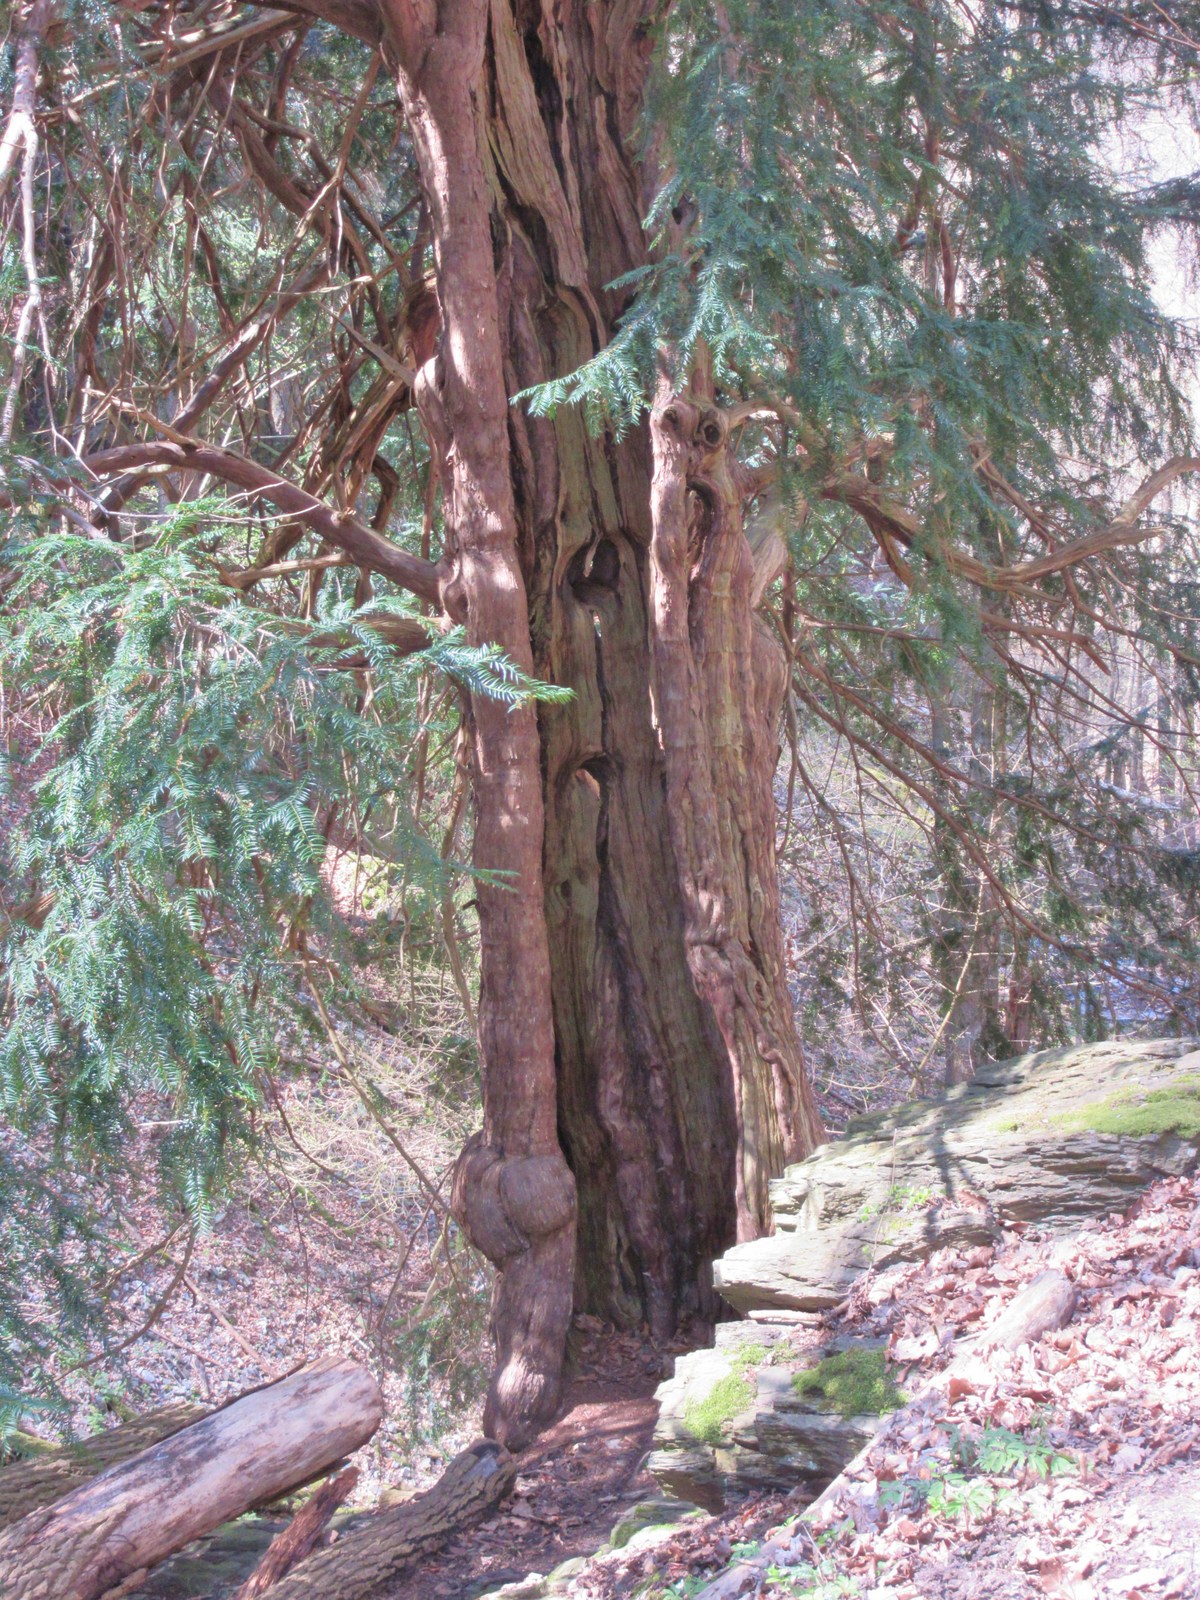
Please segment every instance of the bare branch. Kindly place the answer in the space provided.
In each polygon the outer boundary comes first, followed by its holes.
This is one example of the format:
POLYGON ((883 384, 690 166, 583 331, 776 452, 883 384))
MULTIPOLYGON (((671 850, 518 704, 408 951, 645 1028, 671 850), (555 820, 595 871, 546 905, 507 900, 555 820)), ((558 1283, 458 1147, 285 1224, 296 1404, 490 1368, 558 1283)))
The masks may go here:
POLYGON ((350 514, 335 511, 312 494, 248 458, 210 444, 178 437, 118 447, 83 458, 83 465, 99 479, 148 467, 203 473, 268 500, 286 514, 304 524, 359 565, 378 573, 442 610, 449 573, 444 566, 406 552, 350 514))

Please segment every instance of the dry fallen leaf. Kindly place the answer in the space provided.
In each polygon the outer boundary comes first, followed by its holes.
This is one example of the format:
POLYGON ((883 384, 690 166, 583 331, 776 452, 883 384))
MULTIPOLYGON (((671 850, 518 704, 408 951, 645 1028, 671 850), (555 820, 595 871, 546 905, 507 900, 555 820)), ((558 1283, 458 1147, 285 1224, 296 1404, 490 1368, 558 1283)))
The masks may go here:
POLYGON ((1054 1558, 1038 1562, 1038 1581, 1044 1593, 1052 1600, 1095 1600, 1096 1592, 1092 1584, 1082 1577, 1068 1571, 1061 1559, 1054 1558))
POLYGON ((1121 1579, 1118 1584, 1118 1593, 1131 1594, 1135 1591, 1153 1590, 1161 1587, 1167 1580, 1167 1572, 1156 1568, 1141 1568, 1121 1579))

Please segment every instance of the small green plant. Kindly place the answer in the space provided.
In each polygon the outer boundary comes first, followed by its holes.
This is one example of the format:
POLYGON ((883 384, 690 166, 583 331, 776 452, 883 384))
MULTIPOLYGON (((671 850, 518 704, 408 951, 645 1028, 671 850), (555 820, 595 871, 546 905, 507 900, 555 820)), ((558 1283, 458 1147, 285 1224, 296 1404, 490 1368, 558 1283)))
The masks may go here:
POLYGON ((831 1560, 822 1559, 816 1567, 806 1563, 794 1565, 777 1565, 766 1568, 766 1577, 771 1585, 784 1590, 798 1600, 836 1600, 859 1593, 858 1586, 854 1579, 838 1571, 831 1560))
POLYGON ((1040 1478, 1055 1477, 1078 1471, 1077 1465, 1071 1456, 1056 1449, 1049 1439, 1044 1422, 1031 1433, 1019 1433, 1004 1427, 988 1425, 974 1438, 965 1436, 955 1429, 952 1438, 952 1454, 961 1467, 978 1473, 1005 1476, 1021 1470, 1040 1478))
POLYGON ((1000 1492, 986 1477, 974 1477, 962 1472, 950 1472, 923 1478, 911 1475, 879 1486, 880 1504, 890 1509, 915 1503, 922 1512, 935 1517, 953 1520, 963 1517, 978 1521, 986 1517, 1009 1491, 1000 1492))
POLYGON ((988 1424, 976 1436, 966 1436, 957 1429, 951 1429, 952 1469, 923 1476, 911 1475, 879 1486, 879 1501, 888 1509, 916 1502, 926 1515, 951 1520, 981 1521, 1016 1492, 1012 1487, 991 1481, 1025 1471, 1042 1480, 1078 1470, 1072 1457, 1056 1449, 1050 1441, 1044 1421, 1027 1434, 988 1424))
POLYGON ((997 1504, 998 1490, 985 1478, 973 1478, 954 1473, 932 1478, 928 1484, 927 1510, 932 1516, 955 1520, 962 1518, 978 1521, 987 1516, 997 1504))
POLYGON ((883 1349, 849 1349, 828 1357, 816 1366, 793 1377, 792 1386, 799 1396, 845 1417, 885 1414, 896 1409, 905 1398, 890 1376, 883 1349))
POLYGON ((859 1213, 860 1220, 866 1221, 877 1215, 912 1213, 921 1209, 934 1199, 934 1191, 931 1187, 893 1184, 881 1198, 864 1203, 859 1213))
POLYGON ((690 1600, 711 1582, 711 1573, 693 1573, 680 1578, 671 1583, 660 1588, 655 1583, 653 1573, 633 1588, 634 1600, 690 1600))

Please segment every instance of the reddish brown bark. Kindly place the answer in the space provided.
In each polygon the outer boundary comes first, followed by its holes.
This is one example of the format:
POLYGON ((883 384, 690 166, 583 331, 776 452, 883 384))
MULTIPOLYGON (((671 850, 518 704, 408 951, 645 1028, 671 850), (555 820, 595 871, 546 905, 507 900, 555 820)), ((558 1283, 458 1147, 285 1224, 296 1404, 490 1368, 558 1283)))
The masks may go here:
MULTIPOLYGON (((668 1333, 682 1316, 713 1315, 709 1262, 734 1236, 735 1106, 715 1019, 690 980, 683 937, 683 911, 668 826, 661 754, 650 716, 647 591, 650 459, 644 430, 621 442, 590 436, 579 410, 564 407, 552 418, 533 418, 515 407, 510 418, 512 466, 537 670, 575 693, 570 705, 544 708, 541 718, 546 825, 544 853, 561 1134, 579 1189, 579 1233, 575 1295, 578 1307, 668 1333)), ((645 260, 644 197, 629 148, 647 61, 653 6, 491 5, 488 147, 491 154, 500 297, 510 393, 571 372, 607 344, 626 299, 606 286, 645 260)))
MULTIPOLYGON (((500 1268, 494 1318, 500 1360, 486 1415, 489 1429, 516 1444, 551 1410, 570 1305, 666 1334, 683 1318, 715 1315, 709 1263, 735 1238, 769 1227, 766 1179, 820 1136, 792 1025, 778 920, 771 786, 783 676, 778 652, 752 614, 757 595, 741 518, 746 488, 725 445, 705 469, 725 498, 698 584, 686 560, 669 575, 690 656, 673 655, 657 608, 666 571, 662 527, 652 527, 650 430, 593 438, 575 407, 541 419, 508 402, 517 391, 572 372, 607 344, 628 298, 607 286, 647 260, 641 220, 648 196, 631 149, 655 23, 667 7, 656 0, 385 0, 384 51, 398 77, 427 197, 442 321, 438 350, 420 369, 413 390, 442 468, 449 545, 439 566, 442 598, 465 612, 471 639, 499 641, 518 664, 574 691, 571 703, 512 713, 483 699, 472 704, 477 865, 509 875, 506 889, 485 885, 479 897, 483 973, 479 1031, 484 1063, 485 1127, 459 1163, 454 1203, 470 1236, 500 1268), (703 839, 675 813, 691 795, 701 797, 703 839), (670 694, 671 673, 684 668, 688 689, 678 706, 670 694)), ((680 513, 685 545, 693 509, 686 471, 680 513)))
POLYGON ((719 1025, 736 1097, 738 1142, 735 1181, 738 1239, 755 1238, 770 1227, 769 1180, 823 1137, 820 1121, 807 1081, 786 984, 774 842, 773 778, 778 759, 777 731, 786 679, 783 651, 754 613, 755 567, 740 515, 745 497, 722 412, 709 402, 665 394, 656 406, 651 425, 654 452, 651 634, 655 715, 664 754, 672 838, 684 897, 688 962, 698 992, 708 1001, 719 1025))
MULTIPOLYGON (((562 1356, 570 1315, 575 1213, 574 1183, 557 1141, 554 1042, 542 876, 543 809, 536 711, 476 695, 470 709, 475 803, 474 863, 486 875, 478 888, 481 952, 480 1045, 484 1060, 484 1127, 460 1160, 454 1191, 455 1210, 468 1235, 499 1268, 492 1316, 497 1364, 485 1412, 485 1430, 515 1448, 557 1407, 562 1356)), ((395 2, 384 11, 432 221, 443 332, 439 352, 421 371, 418 401, 446 465, 446 518, 470 643, 498 642, 517 666, 532 671, 527 595, 518 557, 490 197, 484 168, 482 102, 488 0, 444 0, 438 8, 395 2)))
POLYGON ((231 1600, 258 1600, 314 1550, 328 1523, 356 1485, 359 1477, 358 1468, 348 1467, 323 1483, 305 1503, 285 1529, 275 1537, 250 1576, 235 1593, 231 1600))

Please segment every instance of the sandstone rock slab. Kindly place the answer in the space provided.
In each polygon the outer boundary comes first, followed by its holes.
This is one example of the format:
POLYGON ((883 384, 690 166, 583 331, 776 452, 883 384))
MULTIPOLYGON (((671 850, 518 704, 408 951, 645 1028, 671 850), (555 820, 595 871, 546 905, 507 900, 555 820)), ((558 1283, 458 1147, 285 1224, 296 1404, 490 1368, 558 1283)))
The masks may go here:
POLYGON ((1013 1222, 1067 1229, 1085 1217, 1123 1209, 1136 1193, 1157 1179, 1190 1170, 1200 1158, 1200 1051, 1192 1040, 1121 1041, 1031 1054, 983 1070, 972 1083, 884 1114, 854 1120, 843 1137, 786 1171, 772 1186, 775 1235, 735 1247, 714 1265, 714 1284, 742 1312, 772 1307, 816 1311, 836 1304, 865 1270, 926 1257, 938 1248, 992 1242, 1013 1222))
POLYGON ((775 1235, 733 1248, 714 1267, 715 1284, 730 1303, 756 1320, 719 1325, 714 1348, 684 1356, 658 1392, 660 1416, 648 1468, 668 1492, 717 1511, 735 1494, 807 1487, 815 1494, 834 1478, 881 1424, 873 1413, 845 1414, 798 1391, 797 1376, 855 1341, 833 1341, 815 1349, 812 1322, 843 1300, 868 1270, 882 1275, 948 1247, 965 1256, 975 1246, 997 1243, 1015 1223, 1068 1231, 1088 1216, 1124 1209, 1135 1194, 1158 1178, 1189 1171, 1200 1161, 1200 1051, 1191 1040, 1124 1041, 1035 1053, 986 1069, 969 1085, 852 1123, 843 1137, 787 1171, 772 1187, 775 1235))

